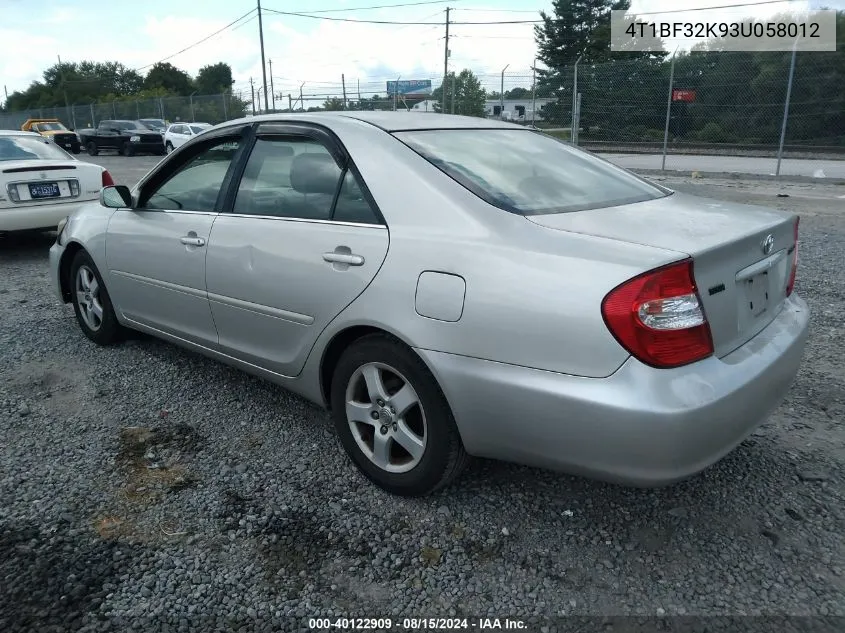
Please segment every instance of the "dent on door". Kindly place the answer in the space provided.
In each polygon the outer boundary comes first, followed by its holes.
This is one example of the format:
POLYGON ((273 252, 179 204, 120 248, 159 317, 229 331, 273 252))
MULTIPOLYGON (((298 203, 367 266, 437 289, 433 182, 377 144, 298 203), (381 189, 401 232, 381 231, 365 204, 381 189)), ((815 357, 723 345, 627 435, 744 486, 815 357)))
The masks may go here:
POLYGON ((208 247, 206 278, 212 314, 219 334, 220 347, 227 353, 280 374, 290 376, 299 373, 316 339, 329 322, 364 291, 377 272, 386 255, 389 239, 386 228, 377 226, 352 226, 318 222, 220 215, 214 225, 208 247))

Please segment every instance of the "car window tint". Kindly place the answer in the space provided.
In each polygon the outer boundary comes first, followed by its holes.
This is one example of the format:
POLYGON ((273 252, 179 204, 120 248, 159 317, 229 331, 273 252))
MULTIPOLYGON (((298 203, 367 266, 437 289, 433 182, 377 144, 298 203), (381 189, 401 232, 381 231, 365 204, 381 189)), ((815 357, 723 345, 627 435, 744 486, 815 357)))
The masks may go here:
POLYGON ((218 195, 227 171, 240 144, 240 140, 220 139, 184 164, 165 182, 149 193, 143 192, 141 208, 171 210, 214 211, 218 195))
POLYGON ((341 175, 341 170, 326 147, 314 140, 303 137, 287 136, 275 138, 258 138, 247 163, 235 201, 233 212, 241 214, 323 220, 328 220, 341 175))
POLYGON ((654 199, 667 195, 667 191, 606 161, 547 135, 525 130, 482 129, 474 130, 445 129, 402 132, 394 133, 398 138, 456 181, 489 203, 511 212, 529 215, 534 214, 566 212, 608 207, 654 199))
POLYGON ((378 217, 365 197, 359 182, 351 170, 346 170, 332 219, 337 221, 370 224, 380 224, 378 217))

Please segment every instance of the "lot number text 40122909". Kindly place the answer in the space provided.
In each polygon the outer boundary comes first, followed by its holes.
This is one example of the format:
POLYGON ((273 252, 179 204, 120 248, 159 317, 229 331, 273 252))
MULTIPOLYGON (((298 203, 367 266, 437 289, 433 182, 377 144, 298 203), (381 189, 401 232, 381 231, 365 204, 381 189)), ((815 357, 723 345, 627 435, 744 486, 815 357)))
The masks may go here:
POLYGON ((409 631, 420 630, 519 630, 527 628, 525 622, 519 619, 505 618, 406 618, 394 620, 390 618, 310 618, 308 622, 309 629, 316 630, 405 630, 409 631))

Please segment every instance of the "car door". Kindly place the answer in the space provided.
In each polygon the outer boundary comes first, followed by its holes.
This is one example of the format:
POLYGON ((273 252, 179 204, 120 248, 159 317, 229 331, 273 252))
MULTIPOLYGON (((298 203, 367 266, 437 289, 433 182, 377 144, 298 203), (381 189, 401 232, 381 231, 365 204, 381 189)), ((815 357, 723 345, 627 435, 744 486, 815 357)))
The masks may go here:
POLYGON ((174 160, 165 160, 152 175, 139 186, 134 207, 116 211, 108 226, 106 257, 111 280, 110 290, 120 311, 132 321, 208 346, 216 344, 217 336, 206 293, 206 246, 237 156, 244 143, 239 130, 221 131, 174 160))
POLYGON ((178 125, 174 133, 174 147, 179 147, 185 143, 190 137, 188 133, 188 125, 178 125))
POLYGON ((291 376, 299 374, 315 341, 327 324, 364 291, 379 269, 387 253, 389 237, 386 225, 343 148, 327 132, 313 126, 263 123, 258 126, 255 141, 237 184, 212 229, 207 254, 206 280, 213 318, 218 329, 220 351, 283 375, 291 376))

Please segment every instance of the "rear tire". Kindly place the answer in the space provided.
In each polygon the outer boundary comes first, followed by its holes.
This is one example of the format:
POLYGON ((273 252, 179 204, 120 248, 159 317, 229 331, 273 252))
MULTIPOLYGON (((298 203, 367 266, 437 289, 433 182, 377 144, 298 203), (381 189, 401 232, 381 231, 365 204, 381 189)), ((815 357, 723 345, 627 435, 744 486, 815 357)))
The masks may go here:
POLYGON ((97 268, 87 251, 81 250, 74 257, 70 271, 71 300, 78 323, 84 334, 91 340, 99 345, 105 346, 120 342, 125 337, 125 330, 117 320, 109 295, 97 268))
POLYGON ((86 150, 89 156, 98 156, 98 148, 96 142, 90 140, 86 145, 86 150))
POLYGON ((345 350, 335 367, 331 387, 332 414, 341 444, 356 466, 369 480, 391 494, 406 496, 424 496, 448 485, 460 474, 468 459, 449 405, 434 377, 418 355, 395 339, 385 335, 371 335, 358 340, 345 350))

